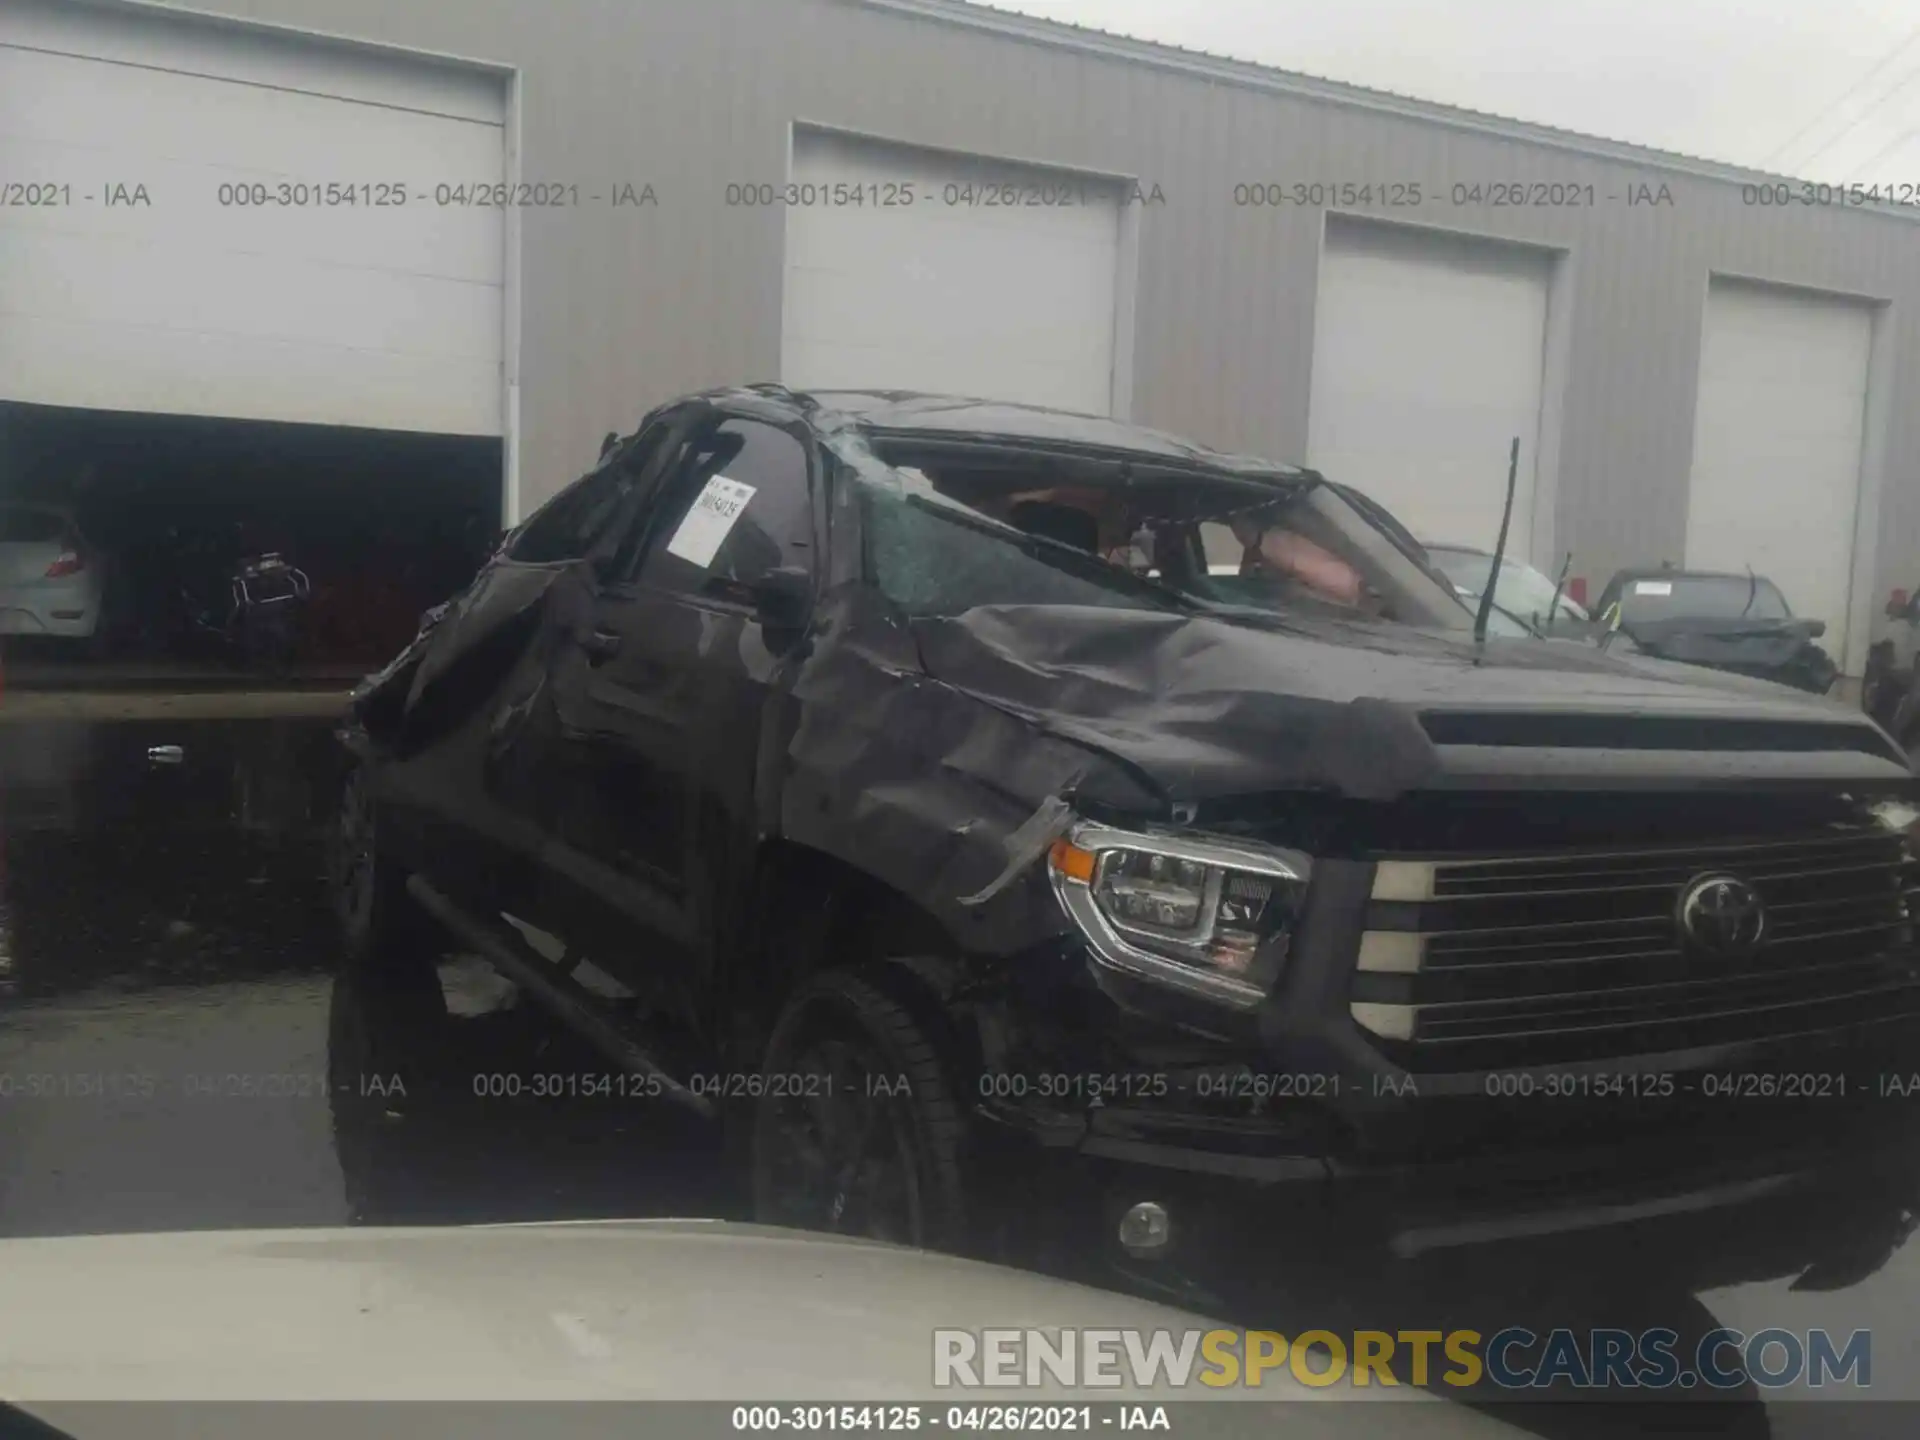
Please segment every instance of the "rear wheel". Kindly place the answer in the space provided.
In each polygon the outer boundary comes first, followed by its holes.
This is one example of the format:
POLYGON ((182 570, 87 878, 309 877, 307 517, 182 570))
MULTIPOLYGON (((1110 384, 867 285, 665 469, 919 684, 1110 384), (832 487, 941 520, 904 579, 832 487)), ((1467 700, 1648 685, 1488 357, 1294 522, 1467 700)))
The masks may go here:
POLYGON ((752 1114, 750 1162, 754 1219, 764 1223, 833 1232, 934 1249, 960 1249, 967 1235, 960 1155, 963 1133, 961 1113, 935 1045, 903 1004, 865 975, 831 971, 806 983, 782 1013, 769 1042, 752 1114))

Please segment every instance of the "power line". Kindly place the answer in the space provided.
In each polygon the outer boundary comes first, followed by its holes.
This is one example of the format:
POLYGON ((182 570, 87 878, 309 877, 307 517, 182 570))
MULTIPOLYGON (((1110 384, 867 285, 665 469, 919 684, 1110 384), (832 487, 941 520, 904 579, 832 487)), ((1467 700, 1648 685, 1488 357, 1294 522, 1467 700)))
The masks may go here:
POLYGON ((1920 25, 1916 25, 1903 38, 1900 43, 1865 74, 1850 84, 1845 91, 1822 109, 1805 125, 1761 162, 1760 168, 1769 168, 1823 122, 1833 112, 1902 56, 1904 52, 1920 40, 1920 25))
POLYGON ((1906 130, 1894 140, 1856 167, 1852 167, 1855 173, 1865 177, 1876 164, 1908 143, 1920 136, 1920 125, 1906 130))
POLYGON ((1900 83, 1862 111, 1850 124, 1805 159, 1800 168, 1808 169, 1856 130, 1880 107, 1895 99, 1902 98, 1915 78, 1920 76, 1920 65, 1904 74, 1900 83))

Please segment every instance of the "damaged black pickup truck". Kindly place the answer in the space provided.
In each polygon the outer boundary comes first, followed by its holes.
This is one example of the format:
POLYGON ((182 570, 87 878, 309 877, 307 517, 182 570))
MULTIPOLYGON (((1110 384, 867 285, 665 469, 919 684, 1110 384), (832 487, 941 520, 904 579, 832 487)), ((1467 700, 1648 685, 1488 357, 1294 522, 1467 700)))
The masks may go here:
POLYGON ((802 394, 756 385, 665 405, 530 519, 403 655, 355 692, 338 883, 352 963, 430 1020, 435 927, 486 957, 648 1089, 726 1125, 761 1219, 991 1253, 1092 1238, 1116 1264, 1197 1283, 1285 1243, 1314 1250, 1335 1230, 1405 1257, 1501 1237, 1584 1237, 1773 1201, 1840 1206, 1854 1221, 1782 1220, 1780 1235, 1862 1234, 1912 1182, 1904 1105, 1880 1102, 1880 1075, 1920 1065, 1920 981, 1910 908, 1913 772, 1865 716, 1749 680, 1533 639, 1488 639, 1404 530, 1331 480, 1100 418, 896 393, 802 394), (1216 589, 1208 561, 1270 553, 1258 534, 1314 562, 1262 586, 1216 589))

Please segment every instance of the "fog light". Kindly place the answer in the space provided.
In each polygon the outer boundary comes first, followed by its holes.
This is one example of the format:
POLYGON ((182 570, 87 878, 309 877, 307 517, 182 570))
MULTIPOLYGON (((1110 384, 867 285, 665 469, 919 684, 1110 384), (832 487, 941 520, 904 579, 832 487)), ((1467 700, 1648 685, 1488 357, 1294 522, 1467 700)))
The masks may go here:
POLYGON ((1119 1243, 1131 1256, 1142 1257, 1154 1255, 1166 1249, 1171 1237, 1171 1219, 1165 1207, 1153 1202, 1139 1202, 1130 1207, 1122 1217, 1118 1232, 1119 1243))

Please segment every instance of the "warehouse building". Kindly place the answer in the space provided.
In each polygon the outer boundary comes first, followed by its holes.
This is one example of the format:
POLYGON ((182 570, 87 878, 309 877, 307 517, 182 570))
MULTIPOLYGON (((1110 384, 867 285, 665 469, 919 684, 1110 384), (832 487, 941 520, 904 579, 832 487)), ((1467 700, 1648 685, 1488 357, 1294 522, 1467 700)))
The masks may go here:
POLYGON ((1771 575, 1857 675, 1889 590, 1920 575, 1920 407, 1910 403, 1920 351, 1920 209, 1708 163, 944 0, 206 0, 194 10, 76 0, 0 0, 0 179, 41 187, 0 213, 0 476, 51 476, 110 433, 121 470, 152 453, 169 503, 189 501, 219 435, 228 483, 319 524, 419 496, 441 534, 460 505, 512 521, 594 461, 601 438, 675 392, 730 381, 923 387, 1112 413, 1228 447, 1312 464, 1375 495, 1425 539, 1492 546, 1512 436, 1522 443, 1512 550, 1598 584, 1617 567, 1666 561, 1771 575))

